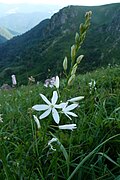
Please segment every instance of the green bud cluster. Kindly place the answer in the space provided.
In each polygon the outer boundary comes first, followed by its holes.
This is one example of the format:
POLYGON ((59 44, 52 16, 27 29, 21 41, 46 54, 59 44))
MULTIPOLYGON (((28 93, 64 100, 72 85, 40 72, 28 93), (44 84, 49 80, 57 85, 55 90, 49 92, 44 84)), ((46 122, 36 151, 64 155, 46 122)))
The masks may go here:
POLYGON ((64 59, 63 64, 63 68, 65 72, 65 74, 67 78, 67 84, 68 86, 72 85, 73 82, 75 78, 76 73, 78 66, 83 58, 84 56, 85 55, 81 55, 77 57, 78 50, 82 47, 81 46, 83 43, 86 36, 87 31, 90 25, 91 15, 92 17, 92 12, 90 11, 88 12, 86 12, 85 17, 85 22, 80 24, 79 32, 80 33, 76 32, 75 37, 75 45, 74 43, 71 47, 71 65, 69 71, 68 68, 68 60, 66 56, 64 59), (66 71, 67 69, 67 73, 66 71))

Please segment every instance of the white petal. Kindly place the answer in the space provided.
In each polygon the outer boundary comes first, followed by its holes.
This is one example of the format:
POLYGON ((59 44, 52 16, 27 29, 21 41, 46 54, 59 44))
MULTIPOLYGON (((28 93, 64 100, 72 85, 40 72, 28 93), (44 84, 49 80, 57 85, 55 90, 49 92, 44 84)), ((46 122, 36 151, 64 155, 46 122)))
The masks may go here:
POLYGON ((78 105, 79 104, 72 104, 70 105, 65 108, 65 112, 75 109, 78 105))
POLYGON ((53 148, 52 144, 53 142, 57 142, 59 140, 57 138, 53 138, 48 142, 48 146, 50 146, 51 150, 55 151, 57 150, 53 148))
POLYGON ((58 113, 56 109, 54 107, 52 110, 52 114, 54 121, 58 124, 59 124, 60 118, 58 113))
POLYGON ((48 145, 49 145, 54 142, 55 142, 59 140, 56 138, 52 138, 49 142, 48 140, 48 145))
POLYGON ((48 85, 46 84, 43 85, 46 87, 48 87, 48 85))
POLYGON ((42 104, 40 105, 35 105, 31 108, 37 111, 41 111, 46 110, 50 107, 47 105, 42 104))
POLYGON ((55 108, 62 109, 66 107, 68 103, 69 102, 65 103, 60 103, 58 106, 56 103, 55 108))
POLYGON ((82 100, 84 97, 85 96, 80 96, 67 100, 70 102, 74 102, 82 100))
POLYGON ((52 88, 54 86, 51 84, 49 84, 49 87, 52 88))
POLYGON ((63 129, 72 130, 77 128, 76 125, 77 124, 65 124, 67 125, 63 125, 57 126, 60 128, 58 129, 63 129))
POLYGON ((37 116, 33 115, 33 117, 37 125, 38 129, 41 127, 40 124, 39 120, 38 120, 37 116))
POLYGON ((51 150, 56 151, 55 147, 54 149, 51 143, 50 146, 51 150))
POLYGON ((53 93, 52 100, 51 98, 52 105, 55 105, 58 99, 58 96, 57 91, 54 91, 53 93))
POLYGON ((51 108, 50 108, 42 114, 39 118, 42 119, 48 116, 51 112, 51 108))
POLYGON ((54 85, 57 87, 55 88, 59 88, 59 78, 60 77, 56 76, 56 79, 54 85))
POLYGON ((42 94, 40 94, 41 98, 49 105, 51 104, 49 100, 42 94))
POLYGON ((71 121, 72 119, 67 113, 64 113, 71 121))
POLYGON ((74 117, 78 117, 75 113, 71 112, 67 112, 67 115, 70 115, 74 117))

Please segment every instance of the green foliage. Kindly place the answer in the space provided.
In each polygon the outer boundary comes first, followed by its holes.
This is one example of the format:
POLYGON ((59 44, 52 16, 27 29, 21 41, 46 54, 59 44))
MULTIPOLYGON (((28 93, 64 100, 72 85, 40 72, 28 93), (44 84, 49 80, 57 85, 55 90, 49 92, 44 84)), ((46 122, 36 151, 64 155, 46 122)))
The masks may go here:
MULTIPOLYGON (((84 54, 84 59, 81 64, 78 68, 77 73, 83 73, 89 71, 94 70, 99 67, 105 67, 109 64, 113 65, 118 64, 118 66, 120 61, 119 32, 119 15, 120 3, 102 6, 94 7, 89 7, 71 6, 64 8, 54 15, 50 20, 46 20, 42 22, 31 30, 21 36, 14 38, 0 47, 0 72, 1 84, 8 80, 8 79, 3 72, 5 68, 23 67, 21 69, 14 72, 14 70, 12 71, 22 82, 20 83, 26 83, 27 78, 32 75, 37 76, 38 80, 43 80, 53 75, 62 73, 62 61, 66 55, 69 61, 70 57, 69 52, 71 47, 76 40, 76 44, 79 32, 74 40, 74 35, 77 30, 78 32, 79 23, 84 21, 84 16, 85 12, 91 10, 93 13, 91 21, 91 27, 87 34, 87 38, 82 46, 80 50, 80 54, 84 54), (48 74, 48 69, 52 70, 48 74)), ((83 29, 83 25, 81 28, 83 29)))
MULTIPOLYGON (((69 178, 78 179, 105 179, 107 180, 118 179, 120 175, 119 171, 120 161, 120 136, 118 135, 120 131, 120 67, 109 67, 106 69, 100 69, 91 73, 87 73, 76 77, 74 84, 71 89, 67 94, 63 93, 61 98, 66 99, 81 95, 85 95, 85 100, 81 102, 80 106, 77 110, 78 118, 74 119, 77 124, 77 129, 71 133, 65 131, 57 130, 55 135, 58 136, 60 141, 68 152, 70 152, 69 157, 69 178), (96 91, 94 88, 91 94, 89 84, 92 79, 96 81, 96 91)), ((0 91, 0 111, 3 115, 3 123, 0 123, 0 173, 0 179, 50 179, 67 179, 66 160, 59 149, 58 145, 54 145, 59 151, 51 151, 47 145, 49 139, 51 138, 48 134, 49 130, 55 132, 52 126, 47 127, 47 122, 51 121, 49 116, 47 120, 41 120, 42 128, 39 133, 32 117, 33 112, 30 108, 35 104, 43 103, 38 93, 46 94, 47 97, 51 97, 52 92, 51 88, 46 89, 41 83, 40 85, 24 86, 8 91, 0 91)), ((63 80, 60 85, 60 89, 65 82, 63 80)), ((62 122, 67 121, 63 117, 62 122)))

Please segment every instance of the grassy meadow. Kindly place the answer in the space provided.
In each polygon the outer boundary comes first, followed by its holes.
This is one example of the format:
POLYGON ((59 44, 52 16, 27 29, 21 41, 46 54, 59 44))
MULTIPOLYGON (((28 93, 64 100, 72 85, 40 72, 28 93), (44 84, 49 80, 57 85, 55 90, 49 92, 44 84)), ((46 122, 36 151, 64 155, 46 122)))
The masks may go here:
POLYGON ((0 122, 0 180, 39 180, 37 179, 46 180, 69 179, 90 180, 120 180, 120 66, 117 67, 108 67, 105 69, 100 69, 93 72, 82 75, 78 75, 75 80, 74 85, 69 88, 63 90, 64 80, 60 80, 61 99, 67 100, 68 99, 79 96, 85 96, 79 103, 79 106, 74 111, 79 117, 72 117, 72 121, 63 115, 60 116, 60 124, 76 123, 77 127, 74 131, 57 129, 55 121, 54 123, 50 114, 47 118, 40 120, 41 126, 39 130, 33 118, 33 115, 39 116, 40 112, 36 112, 31 108, 36 104, 43 104, 43 101, 39 94, 42 93, 49 99, 51 98, 53 90, 56 88, 44 87, 42 83, 38 85, 31 85, 18 87, 9 91, 0 90, 0 113, 2 114, 3 122, 0 122), (52 146, 57 150, 53 151, 48 144, 48 141, 54 136, 58 138, 60 143, 53 142, 52 146), (91 89, 89 84, 91 81, 95 81, 95 85, 91 89))

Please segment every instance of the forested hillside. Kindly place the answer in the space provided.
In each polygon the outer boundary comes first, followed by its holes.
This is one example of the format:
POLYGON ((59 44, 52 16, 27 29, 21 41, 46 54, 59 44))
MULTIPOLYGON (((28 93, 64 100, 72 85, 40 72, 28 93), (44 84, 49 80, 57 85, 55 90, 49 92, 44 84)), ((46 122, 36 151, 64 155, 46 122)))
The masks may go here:
POLYGON ((70 51, 71 46, 74 40, 74 35, 76 31, 78 31, 79 26, 84 20, 84 16, 85 12, 91 10, 93 13, 91 21, 91 26, 84 44, 83 45, 80 53, 85 55, 84 59, 81 63, 79 70, 81 73, 95 69, 99 67, 106 66, 109 64, 119 64, 120 60, 120 45, 119 47, 120 39, 120 3, 116 3, 118 4, 113 4, 101 6, 91 7, 69 6, 62 9, 57 13, 53 15, 51 19, 45 20, 26 33, 20 36, 16 37, 0 46, 0 66, 1 74, 0 72, 1 81, 8 78, 13 72, 22 80, 20 81, 27 79, 27 76, 32 75, 36 77, 39 80, 45 79, 46 77, 57 73, 58 74, 61 70, 61 66, 63 59, 70 51))

